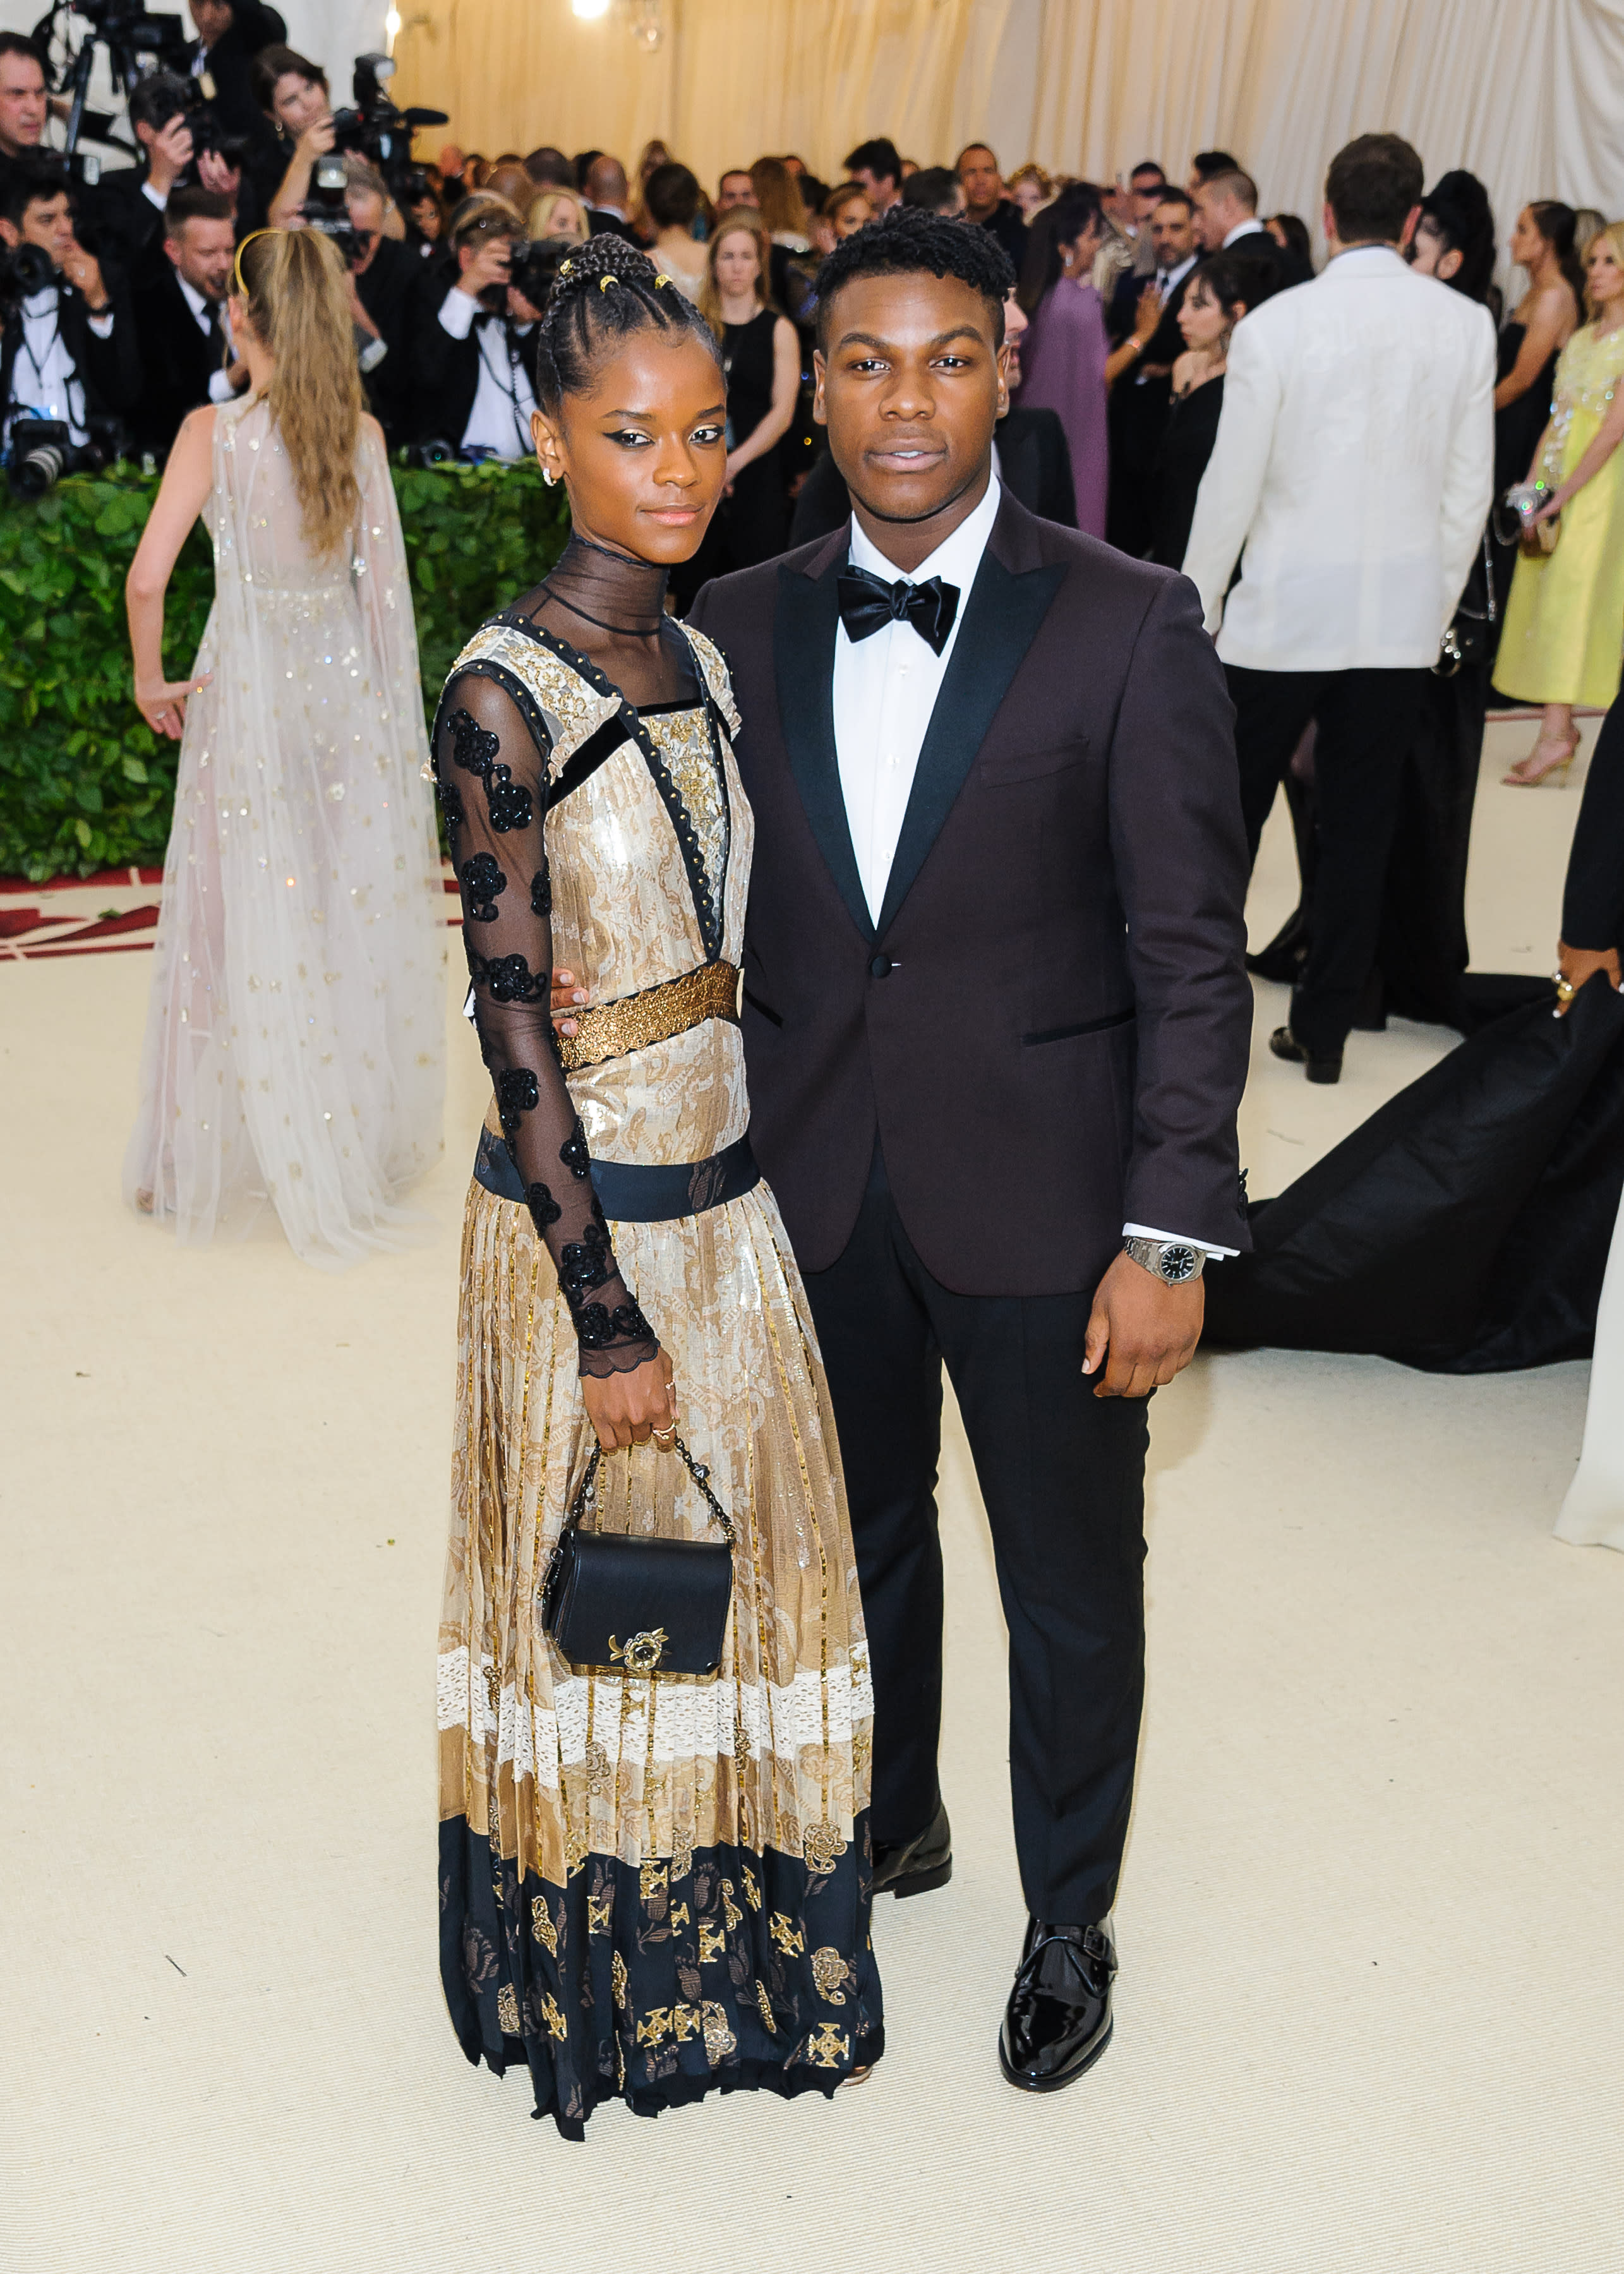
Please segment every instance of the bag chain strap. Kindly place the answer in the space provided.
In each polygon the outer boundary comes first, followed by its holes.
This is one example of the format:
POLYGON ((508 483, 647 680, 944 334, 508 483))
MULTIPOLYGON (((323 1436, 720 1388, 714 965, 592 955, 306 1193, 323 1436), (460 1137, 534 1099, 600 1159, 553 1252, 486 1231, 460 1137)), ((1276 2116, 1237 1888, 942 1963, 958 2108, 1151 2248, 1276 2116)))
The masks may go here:
MULTIPOLYGON (((735 1528, 710 1485, 708 1465, 695 1462, 682 1439, 676 1437, 673 1445, 706 1502, 711 1517, 731 1548, 737 1546, 735 1528)), ((596 1443, 573 1500, 553 1555, 555 1561, 560 1551, 564 1537, 581 1524, 588 1509, 597 1499, 597 1480, 603 1457, 603 1446, 596 1443)))

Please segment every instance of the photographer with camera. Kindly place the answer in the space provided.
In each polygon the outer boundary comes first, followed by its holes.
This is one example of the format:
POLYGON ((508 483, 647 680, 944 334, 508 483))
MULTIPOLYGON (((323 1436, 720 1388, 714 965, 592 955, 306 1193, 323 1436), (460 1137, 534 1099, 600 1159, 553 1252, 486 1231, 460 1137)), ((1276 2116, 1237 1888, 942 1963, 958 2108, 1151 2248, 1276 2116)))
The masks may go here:
POLYGON ((252 0, 188 0, 189 11, 199 36, 188 49, 188 67, 224 132, 251 145, 264 133, 264 122, 254 90, 253 64, 259 53, 284 35, 281 19, 252 0))
POLYGON ((244 229, 253 225, 253 215, 239 217, 237 209, 242 184, 241 165, 233 162, 241 142, 222 134, 189 82, 162 70, 137 81, 129 97, 128 117, 142 157, 135 168, 104 173, 97 191, 98 219, 115 234, 138 289, 162 275, 164 216, 170 196, 178 190, 195 188, 229 200, 244 229))
POLYGON ((104 278, 101 266, 78 242, 65 168, 58 158, 34 151, 0 170, 0 427, 11 451, 18 448, 17 426, 31 418, 65 427, 68 445, 79 449, 91 440, 91 425, 132 409, 140 391, 141 372, 133 321, 122 283, 104 278))
POLYGON ((171 194, 163 222, 163 267, 134 296, 133 311, 143 373, 142 393, 130 422, 136 448, 166 457, 186 414, 203 404, 228 403, 247 382, 248 373, 230 339, 227 300, 231 281, 236 235, 231 201, 205 189, 182 188, 171 194))
POLYGON ((335 130, 328 79, 323 69, 283 43, 266 48, 255 61, 255 90, 270 133, 268 144, 281 171, 267 200, 267 225, 282 228, 299 226, 317 162, 335 149, 335 130))
MULTIPOLYGON (((560 262, 573 248, 566 240, 530 245, 516 209, 491 199, 457 219, 448 237, 456 278, 418 337, 416 358, 416 425, 425 443, 440 442, 462 455, 518 461, 531 455, 530 418, 537 406, 532 380, 533 331, 560 262)), ((432 275, 424 280, 432 305, 432 275)))
MULTIPOLYGON (((351 312, 369 404, 392 448, 407 439, 410 420, 411 362, 416 296, 422 273, 419 257, 387 227, 395 211, 383 177, 367 159, 352 151, 343 155, 343 212, 349 229, 334 230, 349 265, 351 312)), ((316 220, 306 207, 306 221, 316 220)))

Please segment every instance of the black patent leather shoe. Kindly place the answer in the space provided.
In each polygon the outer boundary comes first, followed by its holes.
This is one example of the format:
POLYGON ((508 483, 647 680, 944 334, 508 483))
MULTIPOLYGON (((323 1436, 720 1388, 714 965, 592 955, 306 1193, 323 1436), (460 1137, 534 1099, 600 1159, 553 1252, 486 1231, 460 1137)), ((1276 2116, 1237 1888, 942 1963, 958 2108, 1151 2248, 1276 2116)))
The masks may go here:
POLYGON ((876 1844, 874 1853, 873 1894, 890 1892, 900 1898, 937 1889, 951 1879, 952 1865, 951 1827, 944 1805, 939 1802, 934 1818, 926 1830, 909 1841, 876 1844))
POLYGON ((1112 2036, 1111 1984, 1118 1964, 1110 1938, 1098 1926, 1070 1927, 1052 1924, 1031 1918, 999 2040, 1000 2063, 1007 2081, 1027 2091, 1049 2091, 1063 2088, 1082 2075, 1102 2055, 1112 2036))
POLYGON ((1272 1053, 1280 1059, 1303 1064, 1309 1082, 1334 1085, 1340 1081, 1343 1060, 1342 1052, 1322 1056, 1312 1053, 1296 1037, 1289 1025, 1275 1029, 1270 1036, 1269 1047, 1272 1053))

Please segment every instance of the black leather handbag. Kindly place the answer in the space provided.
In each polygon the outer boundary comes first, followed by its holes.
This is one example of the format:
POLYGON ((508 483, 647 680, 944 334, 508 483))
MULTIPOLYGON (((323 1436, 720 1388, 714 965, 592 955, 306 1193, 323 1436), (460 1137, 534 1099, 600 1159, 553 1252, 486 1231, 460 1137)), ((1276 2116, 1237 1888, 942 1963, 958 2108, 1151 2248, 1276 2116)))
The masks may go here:
POLYGON ((595 1502, 603 1449, 595 1446, 547 1567, 541 1593, 542 1626, 572 1666, 650 1675, 655 1673, 713 1676, 719 1667, 733 1589, 733 1526, 710 1486, 708 1467, 696 1463, 679 1437, 673 1446, 706 1502, 711 1520, 724 1536, 718 1542, 583 1531, 583 1519, 595 1502))

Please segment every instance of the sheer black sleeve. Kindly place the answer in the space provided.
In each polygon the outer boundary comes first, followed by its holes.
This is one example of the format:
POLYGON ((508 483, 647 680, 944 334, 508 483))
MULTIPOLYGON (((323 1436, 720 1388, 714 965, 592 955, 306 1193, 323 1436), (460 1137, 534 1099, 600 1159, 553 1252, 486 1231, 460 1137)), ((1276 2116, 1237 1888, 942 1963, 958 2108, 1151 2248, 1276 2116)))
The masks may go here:
POLYGON ((553 949, 550 881, 544 839, 549 758, 509 693, 488 676, 466 671, 448 686, 437 719, 433 762, 462 897, 464 937, 482 1054, 492 1079, 502 1131, 524 1184, 530 1212, 557 1268, 578 1337, 582 1374, 598 1375, 628 1370, 655 1356, 658 1342, 619 1272, 593 1184, 586 1138, 563 1076, 549 1010, 553 949))

